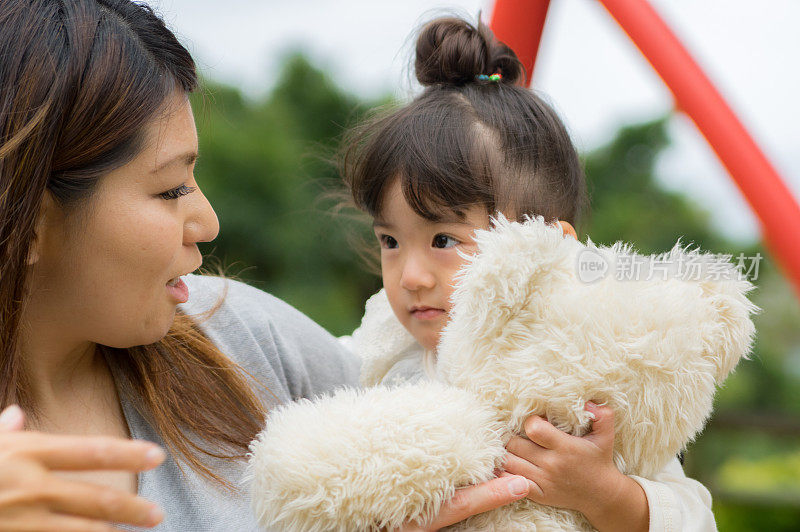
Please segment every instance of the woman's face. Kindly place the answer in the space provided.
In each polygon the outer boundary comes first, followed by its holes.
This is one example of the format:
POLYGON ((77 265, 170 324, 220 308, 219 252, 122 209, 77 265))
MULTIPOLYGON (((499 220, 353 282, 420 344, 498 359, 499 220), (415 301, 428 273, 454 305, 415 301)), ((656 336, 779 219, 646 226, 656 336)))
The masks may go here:
POLYGON ((198 148, 196 130, 191 107, 185 94, 176 92, 162 114, 147 127, 144 148, 132 161, 101 178, 94 194, 79 207, 80 213, 68 216, 50 200, 46 200, 32 259, 30 302, 37 311, 34 319, 46 321, 48 331, 55 330, 75 342, 90 341, 114 347, 127 347, 155 342, 167 333, 173 321, 176 307, 185 297, 180 284, 176 288, 168 286, 171 280, 200 268, 202 258, 196 243, 214 240, 219 230, 217 216, 195 181, 193 171, 198 148))

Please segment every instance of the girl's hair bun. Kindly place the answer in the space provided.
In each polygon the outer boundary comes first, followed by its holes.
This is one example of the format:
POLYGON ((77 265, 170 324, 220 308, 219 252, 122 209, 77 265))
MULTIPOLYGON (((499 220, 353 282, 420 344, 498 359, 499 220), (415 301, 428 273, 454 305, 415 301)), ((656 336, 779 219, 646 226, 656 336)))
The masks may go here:
POLYGON ((416 77, 423 86, 438 84, 446 84, 461 85, 475 81, 476 76, 501 73, 503 83, 519 83, 523 78, 524 70, 519 60, 510 48, 496 39, 490 29, 480 22, 475 26, 460 18, 454 17, 442 17, 429 22, 422 28, 416 43, 416 58, 415 63, 416 77))

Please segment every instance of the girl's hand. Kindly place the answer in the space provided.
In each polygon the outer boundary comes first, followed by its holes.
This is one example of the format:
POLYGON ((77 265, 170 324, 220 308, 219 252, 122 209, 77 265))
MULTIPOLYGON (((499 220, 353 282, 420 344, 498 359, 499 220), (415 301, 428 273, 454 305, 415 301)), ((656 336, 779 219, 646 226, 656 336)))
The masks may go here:
POLYGON ((647 530, 649 525, 649 512, 646 495, 638 483, 620 472, 613 463, 614 414, 611 408, 588 402, 584 408, 595 415, 591 433, 581 437, 572 436, 557 429, 545 419, 539 416, 532 416, 525 421, 524 428, 529 440, 514 435, 506 446, 509 452, 504 467, 507 472, 525 476, 532 482, 528 498, 542 504, 576 510, 584 514, 593 526, 599 530, 647 530))
POLYGON ((64 480, 52 471, 109 470, 122 470, 136 472, 150 469, 161 463, 165 457, 164 453, 157 445, 146 442, 104 437, 64 436, 24 430, 24 413, 16 405, 6 408, 0 415, 0 531, 106 532, 117 530, 110 523, 123 523, 147 527, 156 526, 164 516, 154 504, 134 495, 96 484, 64 480))
POLYGON ((524 477, 503 473, 501 477, 490 480, 477 485, 456 490, 455 495, 443 505, 436 517, 430 523, 423 526, 416 523, 409 523, 400 528, 400 532, 432 532, 444 527, 457 523, 471 516, 497 508, 523 498, 528 494, 528 482, 524 477))

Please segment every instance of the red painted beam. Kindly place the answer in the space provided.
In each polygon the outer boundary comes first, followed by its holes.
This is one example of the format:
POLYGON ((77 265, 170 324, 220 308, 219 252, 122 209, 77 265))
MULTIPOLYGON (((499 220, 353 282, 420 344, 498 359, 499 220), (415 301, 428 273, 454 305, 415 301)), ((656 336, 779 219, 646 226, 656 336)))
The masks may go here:
POLYGON ((646 0, 600 0, 639 49, 673 93, 678 108, 690 116, 716 153, 751 206, 761 223, 764 239, 800 295, 800 206, 788 188, 715 87, 663 20, 646 0))
POLYGON ((510 47, 516 54, 524 66, 526 74, 526 86, 530 85, 537 54, 545 22, 550 0, 496 0, 490 24, 491 28, 498 39, 510 47))

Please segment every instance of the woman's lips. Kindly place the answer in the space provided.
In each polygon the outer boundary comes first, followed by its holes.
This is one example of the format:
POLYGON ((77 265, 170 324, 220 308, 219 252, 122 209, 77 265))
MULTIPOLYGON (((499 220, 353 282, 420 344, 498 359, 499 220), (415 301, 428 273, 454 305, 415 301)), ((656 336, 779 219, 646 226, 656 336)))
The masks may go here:
POLYGON ((180 277, 170 280, 165 286, 170 296, 179 303, 186 303, 189 298, 189 292, 188 288, 181 278, 180 277))
POLYGON ((435 319, 443 315, 446 312, 442 309, 426 307, 424 308, 411 309, 411 314, 413 317, 422 321, 426 321, 435 319))

